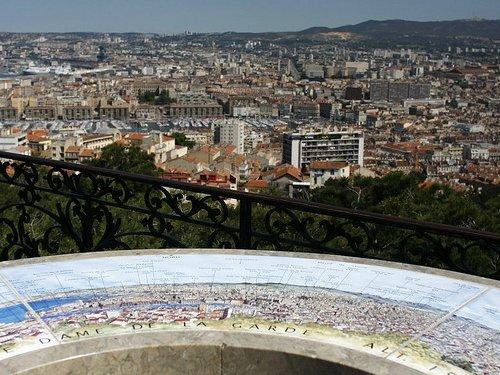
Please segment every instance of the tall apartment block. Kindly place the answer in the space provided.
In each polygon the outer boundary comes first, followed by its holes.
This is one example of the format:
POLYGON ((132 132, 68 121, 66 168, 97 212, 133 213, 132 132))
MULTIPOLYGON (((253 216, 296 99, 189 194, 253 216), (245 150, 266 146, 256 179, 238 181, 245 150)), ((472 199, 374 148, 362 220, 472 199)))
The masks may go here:
POLYGON ((402 101, 403 100, 408 99, 408 95, 409 85, 407 82, 390 82, 388 86, 388 100, 391 102, 397 103, 402 101))
POLYGON ((430 84, 426 83, 413 83, 402 81, 396 81, 392 82, 385 80, 379 80, 377 81, 372 81, 370 85, 370 99, 376 101, 382 101, 399 102, 408 99, 425 99, 430 97, 430 84))
POLYGON ((431 85, 426 83, 411 83, 409 86, 408 98, 411 99, 425 99, 430 97, 430 91, 431 85))
POLYGON ((236 147, 236 151, 239 155, 244 153, 244 132, 245 126, 243 122, 237 121, 228 121, 220 124, 220 143, 225 144, 232 145, 236 147))
POLYGON ((333 131, 289 133, 283 135, 283 162, 287 163, 299 168, 307 168, 312 161, 341 161, 362 166, 363 165, 364 143, 364 136, 362 131, 355 131, 348 130, 344 131, 333 131))
POLYGON ((387 81, 372 81, 370 85, 370 99, 374 101, 388 101, 388 92, 389 82, 387 81))

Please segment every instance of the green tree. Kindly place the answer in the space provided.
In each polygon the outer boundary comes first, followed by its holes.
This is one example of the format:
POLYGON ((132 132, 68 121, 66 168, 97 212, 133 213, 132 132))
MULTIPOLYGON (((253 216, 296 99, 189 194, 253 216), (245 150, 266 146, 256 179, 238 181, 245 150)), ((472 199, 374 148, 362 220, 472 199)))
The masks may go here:
POLYGON ((194 147, 196 143, 194 141, 190 141, 186 139, 186 137, 184 133, 174 132, 171 136, 175 139, 175 143, 176 145, 185 146, 191 149, 192 148, 194 147))
POLYGON ((160 105, 165 105, 170 104, 172 100, 171 100, 170 96, 169 91, 165 90, 162 90, 156 98, 155 100, 155 104, 160 105))
POLYGON ((89 165, 91 165, 104 168, 113 169, 152 176, 158 175, 159 171, 154 162, 154 156, 149 154, 137 146, 128 147, 115 143, 103 148, 102 151, 101 156, 88 162, 89 165))
POLYGON ((169 91, 164 89, 160 92, 159 88, 155 91, 151 91, 139 92, 138 99, 140 103, 145 103, 159 105, 165 105, 169 104, 173 101, 170 97, 169 91))
POLYGON ((485 188, 481 191, 461 192, 441 184, 423 185, 425 178, 422 174, 415 172, 407 174, 400 172, 392 172, 381 178, 376 178, 356 176, 340 179, 332 179, 326 182, 325 186, 314 190, 311 194, 311 200, 348 208, 353 208, 408 218, 435 222, 489 231, 500 232, 500 198, 499 189, 485 188))
POLYGON ((140 92, 138 96, 138 99, 140 103, 145 103, 154 104, 155 102, 155 93, 152 91, 147 91, 143 92, 140 92))

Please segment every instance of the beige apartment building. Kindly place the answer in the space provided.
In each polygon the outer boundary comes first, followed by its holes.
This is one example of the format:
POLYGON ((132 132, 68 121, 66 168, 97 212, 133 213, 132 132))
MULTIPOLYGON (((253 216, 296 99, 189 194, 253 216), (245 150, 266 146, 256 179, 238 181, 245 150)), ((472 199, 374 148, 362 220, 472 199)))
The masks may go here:
POLYGON ((184 132, 184 134, 186 138, 186 140, 195 142, 198 145, 212 145, 214 140, 214 133, 212 130, 204 131, 195 131, 189 130, 184 132))
POLYGON ((94 109, 89 106, 67 106, 63 108, 63 118, 66 120, 89 120, 94 118, 94 109))
POLYGON ((52 106, 33 106, 35 107, 28 106, 27 108, 26 106, 24 113, 25 117, 28 121, 30 119, 37 120, 53 120, 57 118, 56 112, 56 108, 52 106))
POLYGON ((95 150, 100 150, 106 146, 112 144, 115 140, 115 136, 112 134, 90 134, 82 136, 81 141, 81 146, 86 149, 95 150))
POLYGON ((139 93, 150 92, 160 92, 163 90, 169 90, 167 83, 160 80, 147 80, 142 79, 138 80, 135 80, 132 85, 133 94, 138 95, 139 93))
POLYGON ((147 105, 138 105, 133 111, 133 115, 132 113, 133 118, 137 119, 138 120, 160 120, 163 116, 161 108, 157 106, 147 105))
POLYGON ((181 100, 175 103, 171 103, 167 110, 168 115, 171 117, 223 117, 223 110, 222 106, 213 100, 181 100))
POLYGON ((129 107, 125 105, 104 105, 99 107, 99 118, 102 119, 127 120, 128 120, 130 115, 129 107))
POLYGON ((14 121, 19 119, 19 112, 17 108, 11 107, 0 107, 0 121, 14 121))

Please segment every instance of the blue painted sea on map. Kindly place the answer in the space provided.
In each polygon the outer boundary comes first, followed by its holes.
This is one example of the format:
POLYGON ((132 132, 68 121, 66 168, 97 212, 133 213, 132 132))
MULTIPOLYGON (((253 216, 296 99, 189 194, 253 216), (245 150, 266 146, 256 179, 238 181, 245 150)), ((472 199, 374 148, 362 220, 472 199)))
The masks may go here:
POLYGON ((26 316, 27 310, 24 305, 20 304, 15 304, 17 305, 12 305, 5 307, 0 308, 0 324, 18 323, 26 320, 26 316))
MULTIPOLYGON (((16 304, 0 308, 0 323, 6 324, 11 323, 18 323, 26 320, 27 308, 22 304, 16 304)), ((33 310, 37 312, 49 309, 57 306, 62 305, 73 302, 80 299, 75 297, 63 297, 61 298, 47 299, 30 302, 29 304, 33 310)))
POLYGON ((29 302, 29 304, 33 309, 33 310, 37 312, 47 310, 53 307, 55 307, 66 304, 74 302, 78 300, 81 300, 81 298, 75 297, 59 297, 61 298, 56 298, 46 299, 29 302))
MULTIPOLYGON (((62 297, 38 300, 29 302, 30 307, 36 312, 48 311, 52 308, 74 302, 79 300, 83 302, 96 302, 96 296, 87 296, 62 297)), ((18 323, 23 321, 26 319, 27 309, 21 304, 18 304, 0 308, 0 323, 18 323)), ((180 304, 167 302, 161 303, 157 303, 145 304, 140 303, 134 306, 147 306, 148 309, 153 309, 161 307, 166 308, 179 308, 179 306, 192 307, 197 306, 197 303, 184 303, 180 304)), ((66 316, 74 312, 57 312, 51 315, 50 319, 66 316)), ((94 307, 80 308, 80 313, 86 313, 101 309, 96 306, 94 307)), ((225 307, 225 305, 216 303, 210 305, 220 307, 225 307)), ((126 307, 127 303, 123 305, 114 307, 122 308, 126 307)))

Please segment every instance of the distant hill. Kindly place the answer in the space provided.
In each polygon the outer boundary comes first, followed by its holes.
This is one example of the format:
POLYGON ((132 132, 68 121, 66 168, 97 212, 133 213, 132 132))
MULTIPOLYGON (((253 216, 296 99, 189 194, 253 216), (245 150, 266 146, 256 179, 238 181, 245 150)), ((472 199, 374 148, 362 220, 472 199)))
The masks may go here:
POLYGON ((326 27, 312 27, 305 30, 300 31, 296 34, 309 35, 321 33, 327 33, 333 31, 333 29, 326 27))
POLYGON ((228 32, 216 35, 228 37, 232 39, 247 38, 260 38, 268 40, 289 39, 297 38, 301 40, 309 39, 313 39, 330 34, 333 35, 339 35, 345 33, 361 37, 365 39, 384 39, 393 40, 413 38, 420 39, 431 38, 435 39, 462 38, 485 38, 495 40, 500 40, 500 20, 468 20, 436 21, 424 22, 401 20, 386 20, 382 21, 372 20, 353 25, 348 25, 336 28, 322 27, 312 27, 301 31, 283 32, 259 32, 255 33, 247 32, 228 32))
MULTIPOLYGON (((382 21, 370 20, 359 24, 329 29, 332 32, 345 32, 357 34, 370 38, 388 38, 404 36, 409 37, 430 37, 447 38, 466 37, 495 39, 500 40, 500 20, 463 20, 422 22, 401 20, 388 20, 382 21)), ((303 34, 310 34, 310 29, 299 32, 303 34)), ((322 30, 325 28, 312 28, 322 30)))

